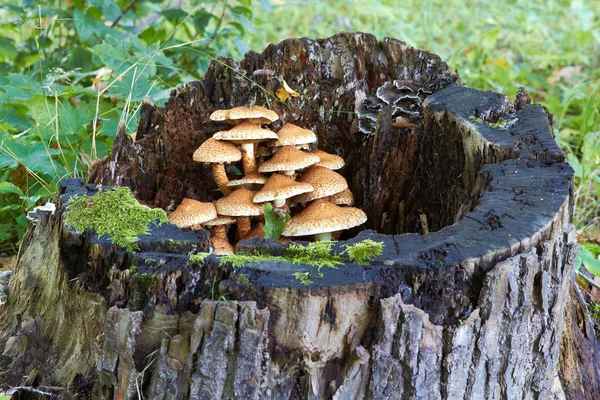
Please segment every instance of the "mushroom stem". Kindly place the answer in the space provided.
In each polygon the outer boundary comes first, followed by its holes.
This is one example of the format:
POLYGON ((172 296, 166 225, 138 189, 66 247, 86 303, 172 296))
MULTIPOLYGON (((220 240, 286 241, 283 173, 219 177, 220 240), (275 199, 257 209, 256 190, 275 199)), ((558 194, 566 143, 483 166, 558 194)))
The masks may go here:
POLYGON ((273 205, 277 208, 281 208, 285 206, 286 202, 286 200, 284 199, 275 199, 273 205))
POLYGON ((330 232, 325 232, 323 233, 315 234, 315 240, 318 241, 331 241, 332 239, 332 233, 330 232))
POLYGON ((227 225, 218 225, 214 227, 214 236, 219 237, 225 239, 227 239, 227 228, 226 230, 227 225))
POLYGON ((213 163, 212 166, 212 170, 213 176, 217 185, 224 195, 226 195, 230 193, 232 189, 226 186, 229 182, 226 172, 224 164, 220 163, 213 163))
POLYGON ((295 172, 294 170, 289 170, 287 171, 282 171, 282 174, 288 176, 293 176, 295 172))
POLYGON ((245 175, 247 175, 253 172, 256 172, 256 164, 254 148, 254 143, 241 143, 242 153, 242 159, 243 167, 245 175))
POLYGON ((239 238, 241 239, 247 235, 251 230, 251 224, 250 217, 246 216, 241 216, 237 218, 237 225, 238 229, 237 233, 239 238))

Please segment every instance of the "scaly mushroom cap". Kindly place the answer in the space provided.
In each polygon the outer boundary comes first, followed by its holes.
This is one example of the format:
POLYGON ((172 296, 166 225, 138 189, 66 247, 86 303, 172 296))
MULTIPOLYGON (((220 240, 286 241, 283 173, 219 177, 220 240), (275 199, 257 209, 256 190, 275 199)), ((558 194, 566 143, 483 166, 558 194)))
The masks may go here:
POLYGON ((225 255, 234 254, 234 249, 227 239, 216 236, 214 236, 209 240, 211 240, 213 247, 215 256, 216 255, 225 255))
POLYGON ((207 227, 226 225, 234 224, 236 221, 236 219, 228 216, 222 216, 220 215, 215 218, 211 220, 204 223, 203 225, 207 227))
POLYGON ((261 106, 255 106, 251 107, 241 106, 242 107, 237 107, 227 110, 218 110, 212 113, 210 117, 211 121, 224 121, 230 124, 235 125, 243 121, 250 122, 254 124, 268 124, 279 119, 278 114, 261 106))
POLYGON ((201 202, 188 198, 184 198, 182 202, 173 212, 169 214, 168 219, 170 223, 175 225, 180 228, 187 228, 195 225, 204 223, 217 217, 217 212, 215 206, 209 202, 201 202))
POLYGON ((193 153, 193 160, 197 162, 210 163, 231 163, 240 161, 242 157, 242 152, 233 144, 209 138, 193 153))
POLYGON ((348 185, 346 179, 341 175, 327 168, 319 166, 313 166, 301 175, 297 180, 300 182, 310 183, 314 188, 313 192, 306 193, 296 197, 297 201, 302 203, 313 200, 334 195, 348 189, 348 185))
POLYGON ((319 162, 319 157, 313 154, 304 152, 295 148, 292 146, 284 146, 269 160, 259 166, 259 172, 263 173, 267 172, 288 171, 294 171, 306 168, 319 162))
POLYGON ((337 205, 341 205, 352 206, 354 205, 354 198, 352 192, 348 189, 345 190, 332 196, 331 202, 337 205))
POLYGON ((264 185, 267 181, 268 178, 266 176, 255 173, 251 173, 241 178, 236 180, 234 180, 229 182, 227 186, 232 187, 250 185, 264 185))
POLYGON ((260 237, 264 238, 263 227, 264 229, 264 223, 262 222, 258 222, 252 230, 246 235, 241 239, 244 240, 248 240, 255 237, 260 237))
POLYGON ((240 188, 231 193, 227 196, 216 201, 216 210, 220 215, 231 216, 257 216, 263 214, 263 204, 257 204, 253 202, 254 192, 246 188, 240 188))
POLYGON ((229 141, 242 144, 249 143, 256 143, 271 139, 276 139, 277 135, 276 133, 249 122, 242 122, 231 129, 226 131, 220 131, 214 134, 213 138, 217 140, 229 141))
POLYGON ((314 132, 300 127, 290 123, 286 123, 281 130, 277 132, 279 139, 273 141, 269 141, 269 146, 285 146, 289 145, 293 146, 300 145, 304 145, 316 142, 317 138, 314 132))
POLYGON ((310 184, 301 182, 297 182, 290 178, 279 174, 273 174, 268 180, 261 190, 254 196, 254 202, 258 203, 276 200, 284 200, 294 196, 312 191, 314 187, 310 184))
POLYGON ((346 164, 343 158, 337 155, 331 154, 321 150, 315 149, 311 153, 316 155, 320 158, 320 162, 315 165, 320 166, 333 170, 337 170, 341 168, 346 164))
POLYGON ((323 233, 339 231, 354 227, 366 222, 367 218, 366 214, 360 209, 351 207, 339 207, 323 199, 314 202, 299 214, 291 218, 287 223, 282 235, 287 236, 304 236, 323 233))

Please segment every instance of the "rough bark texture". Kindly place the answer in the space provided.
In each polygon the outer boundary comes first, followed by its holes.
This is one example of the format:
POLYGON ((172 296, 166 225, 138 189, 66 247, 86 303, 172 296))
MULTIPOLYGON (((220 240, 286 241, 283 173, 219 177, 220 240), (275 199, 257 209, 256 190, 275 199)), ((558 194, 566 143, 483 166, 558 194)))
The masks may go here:
MULTIPOLYGON (((25 238, 2 321, 4 384, 16 385, 34 374, 33 383, 71 385, 72 393, 84 386, 95 398, 210 399, 503 399, 594 398, 598 396, 597 345, 581 298, 571 282, 576 243, 572 226, 572 171, 552 137, 549 121, 542 107, 529 104, 527 92, 521 91, 514 105, 504 95, 461 87, 457 75, 433 54, 413 49, 393 39, 378 40, 367 34, 340 34, 325 40, 292 39, 267 48, 263 54, 249 53, 241 63, 227 58, 212 64, 205 78, 174 91, 167 105, 159 110, 146 101, 135 142, 120 131, 111 156, 94 166, 91 184, 131 186, 141 201, 168 209, 186 196, 208 202, 218 195, 208 167, 191 162, 192 151, 223 126, 207 122, 212 110, 239 105, 265 104, 283 79, 303 95, 284 104, 269 100, 284 122, 291 122, 318 132, 319 148, 342 155, 348 162, 342 172, 369 219, 364 227, 344 234, 332 251, 341 253, 346 245, 368 238, 384 243, 384 253, 367 266, 348 262, 338 269, 322 269, 322 278, 313 267, 288 263, 247 264, 235 271, 212 254, 196 265, 189 261, 189 253, 210 249, 209 231, 181 231, 168 223, 141 237, 139 253, 130 254, 89 232, 78 234, 62 225, 63 202, 72 194, 95 194, 97 187, 77 180, 63 181, 56 215, 41 214, 25 238), (313 282, 307 287, 293 277, 295 272, 309 273, 313 282), (275 70, 274 77, 252 77, 255 69, 275 70), (17 350, 24 338, 37 345, 17 350)), ((282 253, 286 245, 259 238, 239 242, 238 250, 282 253)))

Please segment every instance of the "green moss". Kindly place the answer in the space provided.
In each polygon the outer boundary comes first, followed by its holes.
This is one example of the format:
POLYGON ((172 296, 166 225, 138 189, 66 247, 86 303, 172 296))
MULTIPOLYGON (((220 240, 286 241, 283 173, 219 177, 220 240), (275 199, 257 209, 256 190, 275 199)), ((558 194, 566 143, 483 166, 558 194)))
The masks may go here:
POLYGON ((370 239, 366 239, 351 246, 347 246, 345 252, 350 260, 355 263, 365 265, 369 264, 372 260, 381 255, 383 252, 384 242, 376 242, 370 239))
POLYGON ((313 283, 310 279, 310 274, 309 272, 299 273, 301 272, 297 272, 293 274, 296 279, 300 281, 303 285, 307 286, 313 283))
POLYGON ((64 215, 65 224, 79 232, 82 232, 89 228, 93 229, 98 236, 109 235, 111 242, 124 248, 129 251, 136 251, 138 240, 138 236, 149 233, 148 227, 152 223, 159 225, 167 221, 166 213, 161 209, 153 209, 140 204, 133 196, 128 187, 120 187, 109 190, 100 191, 92 196, 72 196, 66 204, 67 210, 64 215))
POLYGON ((204 252, 200 252, 200 253, 193 254, 189 256, 190 263, 195 264, 201 265, 203 264, 206 257, 209 256, 209 253, 204 252))
POLYGON ((139 267, 137 265, 133 265, 129 267, 129 270, 131 274, 135 274, 139 271, 139 267))
POLYGON ((481 124, 486 124, 491 127, 496 129, 503 130, 507 130, 506 125, 508 121, 504 119, 500 119, 496 122, 494 123, 485 121, 480 118, 478 118, 474 116, 469 116, 469 120, 471 120, 481 124))
POLYGON ((145 261, 145 265, 150 265, 155 262, 156 262, 156 260, 152 258, 147 258, 145 261))
POLYGON ((239 274, 237 278, 236 283, 239 285, 246 285, 250 283, 250 282, 246 274, 239 274))
POLYGON ((146 300, 150 295, 156 286, 158 282, 158 278, 154 274, 150 273, 144 273, 140 274, 137 274, 132 277, 132 283, 134 290, 134 294, 131 301, 133 307, 143 307, 146 300))
POLYGON ((319 271, 323 267, 335 268, 339 265, 343 264, 343 257, 339 254, 333 254, 331 253, 333 242, 322 241, 320 242, 309 243, 306 247, 299 244, 291 244, 286 250, 284 258, 297 265, 304 264, 318 267, 319 271))
POLYGON ((230 263, 233 268, 238 268, 242 267, 246 263, 257 263, 273 261, 277 262, 286 261, 290 261, 281 256, 276 256, 256 251, 252 254, 243 253, 221 256, 219 264, 220 267, 230 263))
POLYGON ((600 305, 592 302, 588 302, 587 304, 589 313, 590 315, 597 323, 600 322, 600 305))

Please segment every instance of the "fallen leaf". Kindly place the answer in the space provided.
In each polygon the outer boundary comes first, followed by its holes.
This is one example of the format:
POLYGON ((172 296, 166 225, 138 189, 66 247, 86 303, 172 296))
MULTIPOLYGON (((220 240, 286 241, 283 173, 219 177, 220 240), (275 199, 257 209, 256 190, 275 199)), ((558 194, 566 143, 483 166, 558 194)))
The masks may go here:
POLYGON ((401 117, 397 117, 395 122, 393 123, 392 124, 393 127, 400 127, 402 128, 415 127, 416 125, 409 122, 403 118, 401 117))
POLYGON ((295 97, 299 97, 301 95, 300 94, 289 87, 285 80, 282 80, 282 87, 278 89, 277 88, 276 94, 279 99, 283 102, 287 100, 289 96, 295 97))

